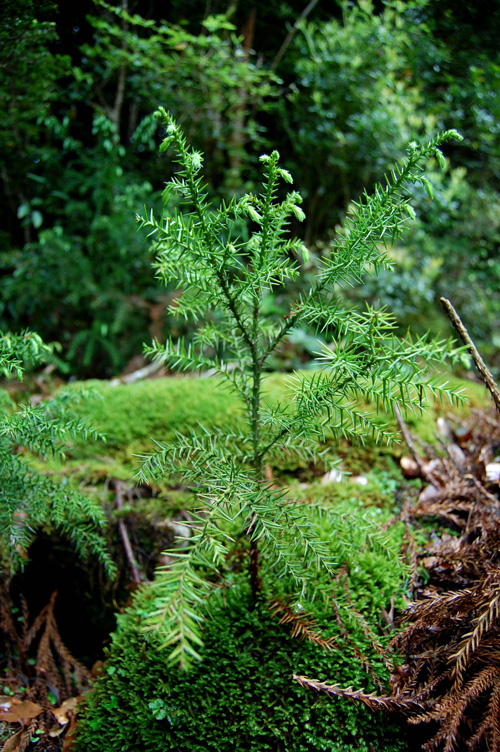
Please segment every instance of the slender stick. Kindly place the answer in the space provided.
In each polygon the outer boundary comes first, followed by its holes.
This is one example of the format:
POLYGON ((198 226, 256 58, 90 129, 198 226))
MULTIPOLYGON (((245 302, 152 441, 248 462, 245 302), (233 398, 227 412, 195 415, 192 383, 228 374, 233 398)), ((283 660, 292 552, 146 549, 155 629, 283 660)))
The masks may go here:
POLYGON ((320 0, 311 0, 295 22, 289 32, 282 44, 270 67, 270 71, 274 71, 277 67, 297 32, 300 22, 307 18, 307 17, 320 0))
MULTIPOLYGON (((120 517, 118 521, 118 526, 127 559, 131 569, 132 575, 132 580, 135 585, 140 585, 142 580, 134 555, 133 550, 128 533, 124 520, 120 517)), ((115 500, 116 506, 119 511, 123 511, 123 498, 124 484, 118 480, 114 480, 115 494, 115 500)))
POLYGON ((410 453, 418 468, 422 477, 428 479, 428 475, 425 469, 423 461, 417 451, 405 421, 404 420, 397 404, 394 404, 394 413, 397 421, 405 442, 410 452, 410 453))
POLYGON ((480 376, 490 393, 492 397, 498 412, 500 413, 500 392, 493 376, 487 367, 477 349, 468 332, 455 309, 448 299, 442 297, 440 301, 449 318, 468 350, 473 359, 480 376))

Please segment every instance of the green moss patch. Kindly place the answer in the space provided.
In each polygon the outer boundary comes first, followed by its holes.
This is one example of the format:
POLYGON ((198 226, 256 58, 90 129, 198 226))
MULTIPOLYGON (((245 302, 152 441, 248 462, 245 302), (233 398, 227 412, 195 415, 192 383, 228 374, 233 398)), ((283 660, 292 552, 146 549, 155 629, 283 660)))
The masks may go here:
POLYGON ((264 602, 252 603, 248 589, 230 589, 219 598, 206 625, 203 661, 186 674, 168 665, 165 654, 154 640, 146 641, 140 626, 140 618, 147 602, 147 590, 141 593, 132 608, 119 618, 119 628, 113 639, 108 660, 80 714, 76 752, 159 752, 187 750, 199 752, 369 752, 374 749, 386 752, 403 752, 408 748, 401 737, 401 730, 353 703, 321 697, 299 687, 292 679, 293 673, 366 687, 367 677, 348 648, 327 652, 316 645, 291 638, 289 627, 279 625, 264 602))
MULTIPOLYGON (((50 462, 44 463, 46 470, 58 474, 70 474, 79 482, 96 482, 112 476, 122 480, 132 480, 138 468, 138 455, 153 449, 155 440, 160 442, 170 439, 178 432, 197 429, 198 425, 234 428, 240 428, 243 417, 240 400, 217 379, 165 378, 145 381, 130 385, 114 385, 100 381, 85 382, 84 386, 92 389, 93 395, 76 405, 77 415, 103 432, 107 442, 93 442, 77 444, 68 450, 68 459, 64 466, 50 462)), ((436 418, 451 411, 459 416, 466 416, 473 407, 481 407, 488 403, 488 397, 483 386, 473 382, 466 382, 446 373, 442 379, 448 380, 455 386, 465 385, 470 404, 457 408, 438 401, 432 402, 423 414, 410 415, 407 419, 410 429, 425 441, 434 442, 436 418)), ((393 456, 400 453, 397 447, 378 446, 369 441, 363 446, 353 446, 345 442, 331 443, 332 451, 342 458, 344 469, 354 474, 365 474, 368 467, 375 463, 388 470, 393 456)), ((304 480, 309 480, 318 474, 318 469, 310 468, 306 462, 298 463, 296 458, 284 455, 282 459, 274 460, 273 471, 275 475, 285 477, 288 482, 298 470, 304 480)), ((290 400, 289 374, 273 374, 266 378, 265 387, 269 401, 285 403, 290 400)), ((382 415, 392 424, 394 419, 382 415)))

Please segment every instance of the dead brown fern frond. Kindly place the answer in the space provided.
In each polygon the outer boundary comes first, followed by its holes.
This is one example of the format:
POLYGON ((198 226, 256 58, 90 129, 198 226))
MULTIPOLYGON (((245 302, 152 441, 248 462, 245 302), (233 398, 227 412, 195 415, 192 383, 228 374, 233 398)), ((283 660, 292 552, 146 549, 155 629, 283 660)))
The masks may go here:
MULTIPOLYGON (((441 721, 440 731, 424 745, 425 752, 432 752, 442 747, 444 752, 456 752, 463 743, 463 738, 466 734, 466 729, 469 724, 469 719, 466 712, 472 706, 477 707, 483 695, 493 689, 492 696, 496 693, 499 687, 500 674, 498 669, 487 667, 463 687, 461 683, 437 705, 432 717, 433 720, 441 721), (460 731, 461 725, 465 728, 460 731)), ((485 735, 491 730, 492 718, 488 712, 486 718, 486 723, 482 722, 480 726, 484 729, 477 742, 484 741, 485 735)))
POLYGON ((403 547, 402 554, 410 569, 410 573, 408 585, 408 592, 412 595, 416 584, 418 576, 418 568, 419 564, 418 557, 417 548, 414 535, 405 514, 404 525, 403 547))
POLYGON ((448 456, 433 456, 428 468, 423 460, 423 477, 429 479, 413 507, 407 502, 399 516, 407 529, 408 549, 412 535, 409 525, 424 518, 437 522, 423 550, 407 552, 413 557, 414 600, 399 618, 399 628, 387 647, 387 660, 391 658, 390 650, 403 656, 403 663, 392 673, 389 694, 376 695, 298 677, 300 685, 331 696, 341 696, 362 703, 371 709, 399 713, 410 723, 427 729, 428 738, 422 749, 428 752, 500 752, 500 485, 486 467, 500 454, 500 423, 477 413, 471 426, 447 431, 455 444, 445 447, 448 456))
POLYGON ((484 610, 482 609, 477 617, 472 622, 473 629, 469 632, 465 634, 457 652, 450 657, 450 660, 454 662, 454 676, 462 674, 470 660, 472 653, 477 650, 482 639, 497 623, 500 611, 500 590, 496 588, 492 593, 484 593, 489 596, 485 605, 484 610))
POLYGON ((80 694, 88 687, 90 680, 90 673, 70 652, 62 641, 54 614, 54 608, 57 595, 57 590, 52 595, 48 603, 42 610, 27 633, 26 638, 26 648, 30 647, 40 633, 36 654, 36 669, 37 679, 50 684, 58 689, 62 699, 66 699, 75 694, 80 694))
POLYGON ((8 685, 11 681, 16 685, 16 678, 21 670, 26 661, 26 653, 25 644, 21 634, 17 630, 14 622, 11 597, 10 598, 9 579, 4 572, 0 579, 0 636, 4 636, 2 642, 6 657, 7 664, 5 670, 4 682, 8 685))
POLYGON ((300 638, 311 642, 328 651, 338 646, 336 638, 332 637, 328 638, 323 637, 320 628, 317 623, 307 611, 296 612, 289 606, 276 599, 269 602, 269 606, 271 613, 274 617, 280 615, 278 623, 291 625, 291 636, 300 638))
POLYGON ((37 749, 48 751, 60 749, 60 739, 51 737, 50 732, 58 723, 49 700, 49 694, 56 697, 60 703, 81 694, 89 687, 90 673, 71 653, 61 639, 54 612, 57 592, 53 593, 48 603, 40 612, 28 628, 29 616, 26 604, 21 597, 22 621, 18 626, 12 617, 13 607, 8 586, 0 588, 0 629, 4 632, 8 662, 8 673, 4 681, 15 691, 24 685, 25 691, 22 699, 40 707, 35 718, 21 731, 16 734, 16 752, 22 752, 29 747, 31 738, 35 735, 35 731, 43 731, 42 735, 37 743, 37 749), (16 660, 9 659, 9 649, 11 654, 16 660))
POLYGON ((491 696, 489 706, 489 710, 487 717, 490 721, 490 745, 492 752, 500 752, 500 683, 497 684, 491 696))
POLYGON ((338 685, 330 685, 324 682, 309 679, 303 676, 293 675, 293 679, 298 682, 301 686, 315 691, 345 698, 355 702, 361 702, 372 711, 380 711, 406 713, 425 710, 425 704, 414 698, 405 698, 401 697, 395 698, 391 696, 378 696, 374 693, 367 694, 360 690, 353 690, 352 687, 343 688, 338 685))

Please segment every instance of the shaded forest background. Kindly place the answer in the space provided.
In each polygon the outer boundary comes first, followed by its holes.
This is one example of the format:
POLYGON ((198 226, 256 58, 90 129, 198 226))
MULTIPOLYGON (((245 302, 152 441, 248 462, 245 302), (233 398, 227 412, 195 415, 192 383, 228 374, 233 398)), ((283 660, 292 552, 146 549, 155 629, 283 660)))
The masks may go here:
MULTIPOLYGON (((450 298, 497 378, 500 372, 500 51, 500 4, 442 0, 330 1, 112 0, 3 0, 0 11, 0 372, 21 378, 27 361, 47 364, 30 402, 16 411, 19 386, 0 391, 0 557, 4 574, 0 589, 1 742, 5 749, 51 751, 180 748, 262 750, 417 749, 427 733, 427 749, 458 749, 457 729, 466 748, 500 749, 499 594, 497 574, 500 467, 498 420, 484 412, 483 386, 468 383, 469 407, 460 407, 463 385, 457 374, 423 373, 423 360, 441 364, 451 345, 417 337, 400 342, 377 305, 397 314, 399 332, 451 334, 438 298, 450 298), (208 193, 222 204, 236 195, 240 209, 215 212, 191 193, 198 219, 166 223, 161 260, 141 228, 186 209, 172 159, 158 148, 175 123, 153 115, 160 105, 170 111, 192 146, 204 154, 208 193), (144 365, 143 344, 154 336, 175 373, 185 369, 227 377, 237 394, 219 390, 219 379, 111 379, 144 365), (432 726, 405 739, 400 730, 340 699, 322 701, 304 688, 392 708, 432 726), (203 660, 191 674, 181 674, 143 629, 165 621, 168 641, 195 658, 204 639, 203 660), (265 200, 260 200, 260 157, 276 149, 302 195, 306 221, 301 222, 300 198, 272 187, 276 155, 264 158, 265 200), (398 240, 389 251, 394 265, 355 286, 368 258, 376 265, 389 227, 398 240), (406 172, 398 167, 386 188, 354 205, 360 193, 382 179, 415 138, 431 145, 410 147, 406 172), (202 336, 171 313, 176 310, 210 318, 202 336), (400 634, 395 658, 391 633, 408 601, 414 618, 400 634), (241 293, 241 309, 252 321, 251 335, 230 293, 267 287, 262 299, 241 293), (318 350, 317 323, 326 340, 316 373, 304 370, 318 350), (300 242, 279 244, 287 215, 300 242), (309 312, 292 308, 303 292, 310 290, 309 312), (181 304, 172 277, 195 295, 181 304), (202 634, 202 606, 211 591, 210 617, 202 634), (58 390, 63 380, 104 379, 58 390), (115 615, 148 579, 120 618, 114 636, 115 615), (272 271, 275 250, 288 274, 272 271), (409 453, 391 443, 400 429, 409 453), (300 275, 290 268, 294 253, 303 261, 300 275), (177 234, 189 225, 190 242, 182 245, 177 234), (204 296, 206 280, 215 281, 214 296, 204 296), (431 398, 427 414, 419 413, 426 391, 431 398), (74 709, 95 679, 78 712, 78 737, 74 709), (294 387, 288 374, 264 372, 298 370, 294 387), (224 238, 222 250, 211 248, 213 237, 224 238), (387 693, 380 698, 344 687, 387 693), (336 686, 307 679, 335 677, 336 686), (366 315, 350 309, 368 302, 366 315)), ((186 175, 198 159, 177 137, 176 152, 186 175)), ((470 366, 468 357, 453 349, 449 363, 470 366)))
MULTIPOLYGON (((180 332, 164 312, 176 293, 155 280, 144 235, 136 232, 135 214, 146 204, 160 208, 162 188, 172 166, 157 153, 162 134, 152 113, 160 104, 172 112, 195 147, 205 152, 205 167, 211 190, 223 200, 258 186, 258 155, 277 148, 304 198, 305 224, 294 228, 311 250, 307 270, 310 278, 347 208, 363 188, 379 180, 411 140, 454 126, 466 137, 462 145, 447 148, 448 175, 432 175, 437 192, 433 203, 423 190, 416 193, 417 220, 394 253, 396 273, 374 277, 351 294, 353 301, 379 301, 397 314, 403 328, 447 330, 437 302, 442 293, 452 299, 491 366, 500 367, 500 256, 499 140, 500 136, 500 4, 444 0, 373 3, 289 2, 251 2, 124 0, 116 6, 97 0, 78 3, 5 0, 0 11, 0 268, 2 279, 0 329, 14 332, 29 326, 49 342, 61 343, 54 360, 65 375, 108 377, 139 365, 143 341, 180 332)), ((307 331, 295 331, 274 365, 288 370, 306 361, 316 346, 307 331)), ((269 310, 286 312, 287 289, 268 297, 269 310)))

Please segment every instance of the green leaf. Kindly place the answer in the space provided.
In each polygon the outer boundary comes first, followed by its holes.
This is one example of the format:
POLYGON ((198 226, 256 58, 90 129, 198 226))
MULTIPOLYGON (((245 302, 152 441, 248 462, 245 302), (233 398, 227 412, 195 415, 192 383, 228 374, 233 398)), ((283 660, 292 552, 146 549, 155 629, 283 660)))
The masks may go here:
POLYGON ((37 210, 35 210, 31 212, 31 220, 33 225, 36 229, 40 228, 43 222, 43 216, 41 212, 37 210))

